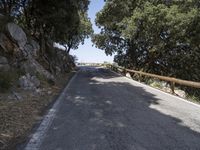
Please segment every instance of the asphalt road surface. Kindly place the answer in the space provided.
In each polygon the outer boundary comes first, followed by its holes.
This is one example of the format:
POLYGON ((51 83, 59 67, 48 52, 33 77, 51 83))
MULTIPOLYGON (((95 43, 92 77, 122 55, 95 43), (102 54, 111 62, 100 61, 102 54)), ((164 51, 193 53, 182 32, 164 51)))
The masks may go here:
POLYGON ((200 106, 185 101, 177 97, 170 95, 137 82, 131 80, 111 72, 107 69, 91 67, 82 67, 58 101, 52 115, 52 121, 47 121, 49 126, 46 130, 44 129, 42 134, 33 142, 26 147, 27 150, 200 150, 200 106), (34 142, 39 144, 34 148, 34 142))

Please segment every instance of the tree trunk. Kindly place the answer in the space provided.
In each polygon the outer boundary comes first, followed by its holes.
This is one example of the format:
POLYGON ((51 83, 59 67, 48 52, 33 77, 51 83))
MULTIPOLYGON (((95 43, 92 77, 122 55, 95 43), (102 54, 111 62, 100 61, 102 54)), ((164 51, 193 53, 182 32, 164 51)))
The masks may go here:
POLYGON ((69 54, 71 49, 71 47, 68 47, 67 54, 69 54))
POLYGON ((40 27, 40 55, 43 56, 45 52, 45 40, 44 31, 42 27, 42 24, 40 27))

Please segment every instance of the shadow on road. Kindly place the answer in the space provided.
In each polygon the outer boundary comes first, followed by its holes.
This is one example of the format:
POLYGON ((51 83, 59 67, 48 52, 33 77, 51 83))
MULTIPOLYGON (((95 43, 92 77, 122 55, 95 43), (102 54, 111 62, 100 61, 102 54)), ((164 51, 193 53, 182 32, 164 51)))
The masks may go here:
MULTIPOLYGON (((196 150, 200 149, 200 133, 193 131, 189 127, 183 126, 182 120, 164 114, 156 110, 150 108, 150 104, 158 105, 161 100, 141 87, 134 86, 127 82, 120 81, 120 76, 103 69, 89 72, 81 72, 74 83, 69 90, 69 94, 63 102, 56 119, 54 121, 53 126, 57 130, 52 130, 48 135, 57 138, 64 137, 66 142, 59 144, 63 145, 69 149, 79 149, 83 150, 88 149, 93 150, 100 150, 104 149, 109 150, 146 150, 144 149, 152 150, 171 149, 190 150, 188 149, 196 150)), ((52 139, 48 139, 45 142, 50 144, 52 139)))

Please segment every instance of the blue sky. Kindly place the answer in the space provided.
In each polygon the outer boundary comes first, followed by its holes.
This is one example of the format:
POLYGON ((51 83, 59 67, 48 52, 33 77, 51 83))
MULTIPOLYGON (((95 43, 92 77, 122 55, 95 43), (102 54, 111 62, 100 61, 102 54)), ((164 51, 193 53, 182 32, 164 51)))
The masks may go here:
MULTIPOLYGON (((94 45, 92 48, 93 42, 92 44, 91 39, 86 39, 84 45, 80 45, 78 49, 76 50, 72 50, 71 53, 72 55, 76 55, 78 58, 78 62, 90 62, 88 63, 94 62, 101 63, 105 61, 109 62, 113 62, 113 57, 115 56, 106 56, 106 55, 103 50, 97 49, 94 45)), ((98 27, 96 27, 95 22, 96 13, 102 9, 104 5, 104 0, 91 0, 91 2, 89 8, 89 13, 88 11, 89 18, 90 18, 93 25, 94 32, 96 33, 100 32, 99 31, 98 27)))

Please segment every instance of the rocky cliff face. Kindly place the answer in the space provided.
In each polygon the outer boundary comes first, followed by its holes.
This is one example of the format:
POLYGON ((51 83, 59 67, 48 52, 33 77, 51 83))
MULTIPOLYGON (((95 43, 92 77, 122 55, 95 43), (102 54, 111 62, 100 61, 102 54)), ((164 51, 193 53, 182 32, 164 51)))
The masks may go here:
POLYGON ((40 53, 40 46, 37 41, 32 38, 27 36, 23 29, 15 23, 6 23, 3 31, 0 31, 0 73, 8 72, 12 70, 18 70, 22 73, 19 79, 19 85, 24 89, 33 89, 38 88, 39 84, 36 76, 42 76, 50 81, 55 82, 55 76, 63 72, 68 72, 74 67, 74 63, 72 57, 68 55, 62 50, 53 47, 53 42, 49 42, 47 45, 48 50, 51 49, 51 54, 46 53, 44 58, 40 58, 39 51, 40 53), (31 80, 34 79, 34 83, 33 80, 31 80))
POLYGON ((73 74, 73 72, 69 72, 75 67, 73 57, 69 55, 65 52, 53 46, 54 42, 49 39, 44 39, 42 44, 37 41, 40 39, 33 38, 18 25, 14 23, 7 17, 0 14, 0 107, 0 150, 16 149, 15 146, 23 141, 33 126, 38 120, 38 119, 50 103, 51 104, 58 95, 73 74))

